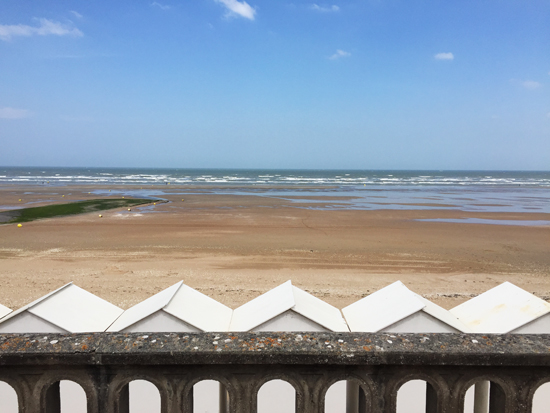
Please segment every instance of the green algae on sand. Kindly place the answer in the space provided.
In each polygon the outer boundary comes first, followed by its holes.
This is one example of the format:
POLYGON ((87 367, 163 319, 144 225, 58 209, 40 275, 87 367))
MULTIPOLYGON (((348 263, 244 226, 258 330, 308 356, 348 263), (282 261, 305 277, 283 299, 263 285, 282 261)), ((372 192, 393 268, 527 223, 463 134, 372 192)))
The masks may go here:
POLYGON ((121 199, 97 199, 36 207, 26 208, 0 212, 0 223, 19 223, 32 221, 40 219, 66 216, 119 208, 135 206, 157 202, 163 202, 158 200, 144 199, 129 199, 123 198, 121 199))

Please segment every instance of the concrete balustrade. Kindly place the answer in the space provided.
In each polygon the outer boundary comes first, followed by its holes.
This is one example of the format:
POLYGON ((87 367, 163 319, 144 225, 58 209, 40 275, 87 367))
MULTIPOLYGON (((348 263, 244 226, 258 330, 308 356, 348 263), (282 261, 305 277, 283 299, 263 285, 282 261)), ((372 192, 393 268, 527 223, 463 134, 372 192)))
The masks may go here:
POLYGON ((12 386, 17 395, 20 413, 60 413, 59 381, 69 380, 79 384, 87 395, 87 413, 125 413, 129 412, 128 385, 132 380, 147 380, 156 386, 160 393, 162 413, 191 413, 193 409, 193 385, 203 380, 218 380, 228 392, 228 412, 253 413, 257 412, 257 395, 263 384, 275 379, 285 380, 296 389, 296 412, 324 413, 325 393, 335 383, 342 380, 358 383, 360 402, 351 407, 355 412, 392 413, 396 411, 397 394, 401 386, 412 380, 427 381, 426 413, 463 413, 466 391, 478 381, 490 382, 490 413, 511 413, 530 412, 534 393, 542 385, 550 381, 550 335, 416 334, 362 333, 242 333, 126 333, 54 334, 0 334, 0 380, 12 386))

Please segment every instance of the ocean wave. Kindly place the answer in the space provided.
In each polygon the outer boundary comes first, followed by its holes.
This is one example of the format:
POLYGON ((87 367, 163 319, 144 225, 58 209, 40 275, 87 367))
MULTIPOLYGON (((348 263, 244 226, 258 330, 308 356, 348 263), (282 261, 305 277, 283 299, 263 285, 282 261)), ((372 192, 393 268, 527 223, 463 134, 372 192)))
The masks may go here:
POLYGON ((169 183, 191 185, 256 185, 260 184, 301 186, 324 185, 348 187, 371 186, 408 186, 412 187, 423 186, 438 186, 447 187, 451 186, 496 187, 550 187, 550 172, 496 172, 491 174, 470 172, 441 172, 433 173, 364 171, 280 171, 254 171, 210 170, 206 171, 194 170, 177 170, 173 171, 163 170, 101 170, 95 171, 88 168, 73 168, 65 170, 58 168, 39 170, 16 168, 3 168, 0 178, 0 184, 42 184, 47 182, 52 185, 88 184, 137 185, 162 185, 169 183))

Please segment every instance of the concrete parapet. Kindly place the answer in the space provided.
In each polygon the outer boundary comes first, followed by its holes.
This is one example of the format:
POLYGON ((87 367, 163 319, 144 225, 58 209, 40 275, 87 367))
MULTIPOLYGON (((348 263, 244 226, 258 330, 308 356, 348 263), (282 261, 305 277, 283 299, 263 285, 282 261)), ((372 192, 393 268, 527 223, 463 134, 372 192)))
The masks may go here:
POLYGON ((471 385, 483 381, 490 382, 490 413, 530 412, 533 394, 541 384, 550 381, 550 335, 415 334, 359 333, 94 333, 90 334, 0 334, 0 378, 16 390, 21 413, 59 413, 59 381, 71 380, 83 387, 87 398, 88 413, 122 413, 128 411, 128 384, 133 380, 149 380, 160 392, 162 413, 192 412, 194 384, 204 379, 216 380, 224 385, 228 394, 228 411, 256 413, 257 392, 263 384, 273 379, 285 380, 296 389, 296 412, 324 412, 324 397, 330 386, 341 379, 358 384, 361 399, 356 411, 387 413, 396 411, 397 392, 405 382, 419 379, 427 381, 427 412, 463 413, 465 393, 471 385))

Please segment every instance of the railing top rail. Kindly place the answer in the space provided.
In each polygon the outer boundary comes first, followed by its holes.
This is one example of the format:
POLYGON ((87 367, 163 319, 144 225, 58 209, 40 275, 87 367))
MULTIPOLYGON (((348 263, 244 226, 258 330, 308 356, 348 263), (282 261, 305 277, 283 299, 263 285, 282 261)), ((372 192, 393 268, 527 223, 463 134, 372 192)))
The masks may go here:
POLYGON ((341 333, 287 333, 283 332, 237 333, 221 333, 156 333, 4 334, 0 335, 0 365, 67 364, 117 365, 122 364, 153 365, 216 364, 307 364, 330 365, 453 365, 550 366, 550 335, 436 334, 341 333))

